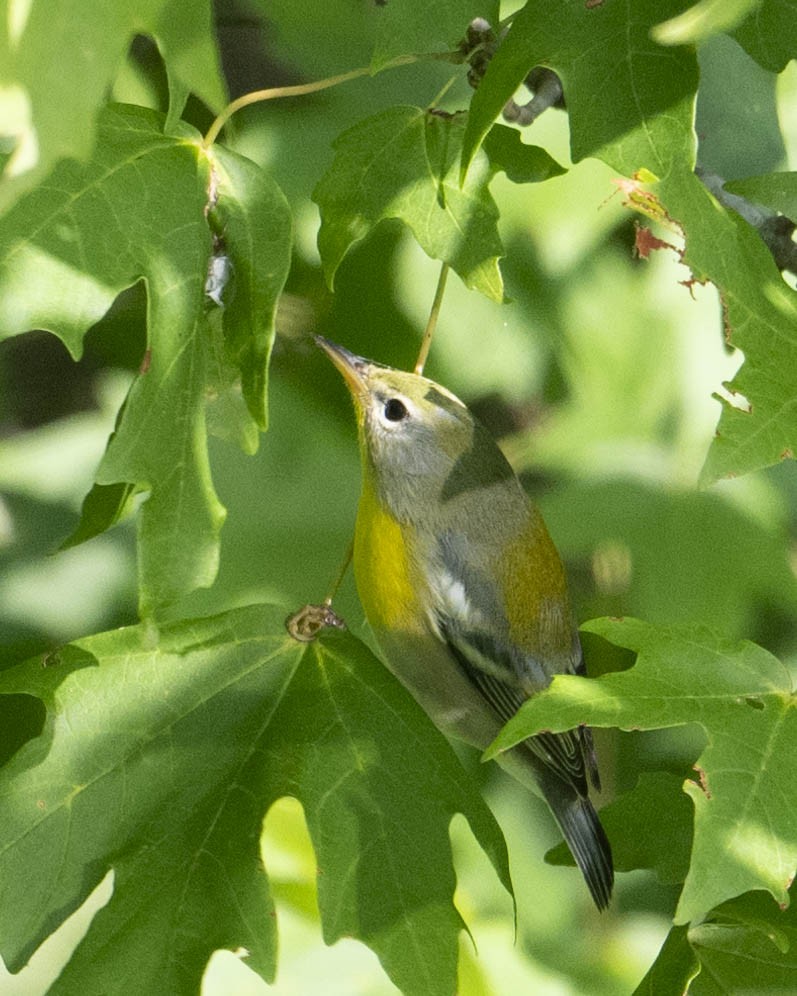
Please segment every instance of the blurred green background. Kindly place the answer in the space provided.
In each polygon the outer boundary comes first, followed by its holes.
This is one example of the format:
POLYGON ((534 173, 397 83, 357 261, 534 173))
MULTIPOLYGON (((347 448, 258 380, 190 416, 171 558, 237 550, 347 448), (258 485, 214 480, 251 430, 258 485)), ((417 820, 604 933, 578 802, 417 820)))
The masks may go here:
MULTIPOLYGON (((792 462, 699 492, 695 484, 720 411, 715 393, 743 360, 724 346, 719 298, 713 288, 681 285, 690 275, 669 250, 635 260, 633 221, 607 167, 588 160, 541 186, 516 188, 500 174, 491 187, 501 210, 508 303, 498 306, 469 292, 452 275, 427 372, 465 399, 497 436, 538 502, 567 564, 579 618, 627 614, 658 622, 703 622, 732 637, 752 639, 797 667, 797 466, 792 462)), ((451 74, 451 66, 410 66, 303 98, 252 107, 238 115, 226 138, 239 150, 270 169, 291 203, 295 221, 296 258, 280 311, 270 385, 270 428, 254 458, 217 439, 210 442, 214 480, 227 513, 218 581, 174 608, 175 616, 198 615, 266 598, 293 607, 323 598, 344 555, 354 522, 359 476, 354 424, 344 386, 310 339, 317 332, 384 363, 412 365, 439 271, 398 225, 384 224, 344 261, 333 293, 324 285, 314 241, 319 219, 309 194, 333 156, 330 143, 341 130, 382 107, 431 102, 451 74)), ((0 345, 0 621, 5 666, 84 634, 135 621, 135 533, 131 521, 76 549, 55 552, 73 528, 120 403, 145 350, 144 290, 136 286, 88 336, 84 358, 74 365, 55 337, 35 332, 0 345)), ((517 944, 513 942, 512 909, 462 820, 452 826, 460 884, 457 900, 479 949, 463 938, 461 993, 613 994, 633 991, 665 936, 677 893, 643 874, 621 875, 613 910, 599 918, 575 872, 545 865, 541 856, 558 838, 548 813, 470 755, 463 756, 484 785, 508 838, 519 909, 517 944)), ((207 993, 374 994, 394 992, 372 954, 355 942, 323 948, 314 897, 315 869, 299 806, 286 800, 266 819, 266 859, 279 902, 283 952, 277 984, 269 991, 233 955, 216 955, 205 979, 207 993)), ((366 3, 296 5, 286 0, 219 3, 219 35, 233 97, 249 89, 322 78, 369 63, 376 12, 366 3)), ((797 70, 793 64, 779 79, 765 72, 724 36, 703 45, 697 124, 701 164, 731 179, 797 166, 797 70)), ((682 733, 600 736, 608 798, 631 785, 640 767, 685 772, 699 745, 682 733)), ((165 81, 155 51, 141 40, 120 72, 114 98, 164 107, 165 81)), ((567 117, 552 110, 523 135, 568 165, 567 117)), ((0 982, 8 993, 36 993, 61 955, 43 951, 37 976, 0 982)), ((350 576, 336 606, 355 633, 367 637, 350 576)), ((462 80, 444 98, 449 110, 466 106, 470 91, 462 80)), ((589 642, 591 672, 614 666, 603 648, 589 642)), ((210 122, 203 107, 190 105, 188 116, 201 128, 210 122)))

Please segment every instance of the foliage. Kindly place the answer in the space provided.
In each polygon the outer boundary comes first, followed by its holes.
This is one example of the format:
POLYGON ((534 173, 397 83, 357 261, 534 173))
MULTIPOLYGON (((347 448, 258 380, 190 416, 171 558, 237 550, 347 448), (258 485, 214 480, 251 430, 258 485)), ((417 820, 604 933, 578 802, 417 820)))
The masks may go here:
POLYGON ((257 847, 263 813, 280 795, 291 794, 303 802, 323 877, 324 933, 329 943, 344 935, 363 937, 380 956, 388 972, 406 991, 445 992, 453 972, 460 919, 451 902, 454 886, 447 826, 454 811, 464 812, 508 888, 505 846, 491 814, 451 752, 440 751, 441 736, 374 657, 349 636, 333 634, 319 644, 302 644, 288 637, 280 608, 256 606, 201 620, 167 626, 156 634, 142 625, 76 641, 38 665, 2 674, 5 695, 35 697, 48 708, 43 730, 5 767, 3 935, 12 968, 22 964, 39 937, 113 865, 115 893, 53 991, 123 991, 130 985, 173 992, 196 991, 208 956, 218 947, 247 945, 251 966, 270 980, 275 972, 276 940, 272 901, 257 847), (442 756, 432 773, 422 763, 429 754, 442 756), (86 882, 83 870, 93 868, 93 880, 86 882), (98 823, 100 811, 114 815, 98 823))
MULTIPOLYGON (((0 846, 0 953, 14 972, 112 869, 113 893, 53 984, 53 993, 197 992, 213 951, 247 948, 247 965, 270 983, 278 970, 274 896, 312 918, 314 902, 282 880, 264 818, 287 795, 301 802, 318 868, 318 914, 326 943, 356 937, 375 952, 387 977, 405 993, 500 992, 509 973, 543 993, 546 973, 572 976, 572 991, 717 994, 733 986, 787 990, 797 941, 789 890, 797 865, 792 809, 797 753, 792 675, 797 586, 789 541, 797 505, 797 305, 759 230, 710 192, 694 165, 733 181, 726 190, 795 218, 795 173, 782 168, 790 138, 776 130, 777 86, 793 85, 795 3, 759 0, 717 4, 526 1, 499 29, 497 5, 458 0, 298 12, 286 1, 254 5, 269 21, 268 59, 307 83, 325 72, 351 76, 342 86, 241 111, 214 143, 202 137, 226 101, 219 48, 229 69, 239 55, 206 0, 109 4, 36 1, 7 7, 0 31, 0 330, 0 413, 17 427, 0 439, 0 557, 4 557, 0 846), (308 348, 307 326, 385 362, 409 365, 441 261, 462 280, 449 289, 429 369, 473 402, 522 471, 555 476, 540 504, 569 564, 582 617, 600 615, 582 628, 593 678, 559 678, 506 725, 494 752, 535 731, 586 724, 615 731, 598 741, 608 791, 603 816, 621 872, 616 910, 602 920, 603 951, 580 946, 583 895, 526 905, 557 872, 522 863, 501 784, 486 787, 509 841, 522 951, 491 977, 489 939, 482 959, 459 950, 459 934, 501 921, 511 935, 509 857, 469 756, 460 759, 370 651, 350 584, 335 605, 352 627, 302 644, 285 632, 287 610, 323 591, 350 532, 357 473, 349 419, 339 387, 308 348), (100 426, 84 411, 24 432, 12 350, 34 328, 53 333, 74 360, 104 368, 91 384, 107 393, 100 426), (733 119, 749 79, 768 100, 769 149, 784 151, 774 165, 751 149, 711 145, 719 117, 733 119), (536 65, 556 70, 566 103, 521 131, 496 121, 536 65), (622 925, 642 936, 642 913, 655 914, 661 948, 635 966, 620 951, 622 925), (461 812, 493 870, 461 834, 449 824, 461 812), (135 523, 136 598, 124 564, 135 523), (88 600, 108 608, 67 611, 85 584, 88 600), (739 369, 723 364, 722 347, 744 353, 739 369), (687 375, 673 358, 684 328, 687 375), (728 86, 729 52, 745 76, 728 86), (694 343, 711 326, 715 352, 694 343)), ((48 383, 47 394, 68 395, 66 374, 48 383)), ((551 864, 569 862, 562 846, 548 852, 551 864)))
POLYGON ((504 728, 488 755, 493 756, 543 729, 566 730, 579 725, 658 728, 697 722, 706 732, 708 747, 695 761, 696 778, 683 786, 694 804, 694 826, 691 862, 674 917, 676 925, 692 921, 726 900, 749 890, 768 889, 778 903, 786 905, 797 856, 797 840, 791 818, 791 800, 797 787, 793 772, 780 764, 795 739, 795 706, 788 669, 754 644, 734 645, 698 628, 660 628, 634 620, 614 621, 604 619, 587 624, 584 628, 638 654, 633 669, 591 680, 569 676, 557 676, 549 689, 527 702, 504 728))

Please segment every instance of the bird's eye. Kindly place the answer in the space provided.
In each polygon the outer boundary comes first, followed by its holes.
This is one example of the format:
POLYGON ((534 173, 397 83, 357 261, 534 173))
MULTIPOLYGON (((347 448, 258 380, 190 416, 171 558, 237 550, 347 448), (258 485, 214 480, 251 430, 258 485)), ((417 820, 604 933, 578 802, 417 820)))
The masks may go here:
POLYGON ((384 408, 384 415, 389 421, 398 422, 407 417, 408 411, 404 403, 397 398, 391 398, 386 401, 384 408))

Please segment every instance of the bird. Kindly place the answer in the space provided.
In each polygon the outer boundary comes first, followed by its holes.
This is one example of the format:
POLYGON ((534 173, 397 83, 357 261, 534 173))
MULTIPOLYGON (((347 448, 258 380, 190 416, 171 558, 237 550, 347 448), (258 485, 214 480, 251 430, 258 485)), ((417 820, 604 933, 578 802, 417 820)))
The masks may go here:
MULTIPOLYGON (((453 393, 426 377, 370 361, 318 335, 315 340, 342 375, 355 405, 362 469, 362 485, 356 520, 353 557, 355 581, 362 607, 384 661, 442 732, 484 750, 526 700, 547 686, 556 674, 586 674, 563 564, 539 512, 491 434, 453 393)), ((609 907, 614 878, 611 847, 589 795, 588 780, 599 792, 600 781, 591 731, 585 725, 564 733, 541 732, 498 756, 499 763, 547 802, 599 911, 609 907)))

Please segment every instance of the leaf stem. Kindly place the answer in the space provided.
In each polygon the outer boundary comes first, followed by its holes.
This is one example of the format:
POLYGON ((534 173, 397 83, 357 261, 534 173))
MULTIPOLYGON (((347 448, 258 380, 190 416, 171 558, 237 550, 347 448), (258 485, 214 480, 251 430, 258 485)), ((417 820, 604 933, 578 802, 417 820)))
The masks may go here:
POLYGON ((337 574, 329 591, 322 604, 326 607, 330 607, 340 587, 353 558, 354 541, 352 539, 349 543, 346 553, 337 574))
MULTIPOLYGON (((261 89, 244 94, 228 104, 212 123, 203 140, 204 147, 208 147, 213 144, 232 115, 244 107, 269 100, 311 94, 372 73, 371 66, 365 66, 328 78, 301 84, 261 89)), ((421 60, 424 56, 414 55, 397 57, 382 68, 394 68, 421 60)))
POLYGON ((414 373, 418 375, 422 374, 429 353, 443 298, 449 266, 446 262, 442 262, 441 268, 434 299, 432 305, 416 363, 414 373))
POLYGON ((441 89, 433 99, 428 106, 428 110, 434 110, 458 77, 454 75, 445 83, 441 89))

